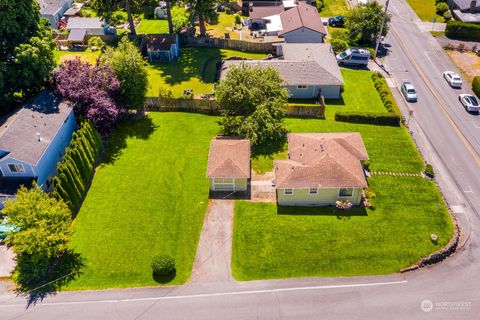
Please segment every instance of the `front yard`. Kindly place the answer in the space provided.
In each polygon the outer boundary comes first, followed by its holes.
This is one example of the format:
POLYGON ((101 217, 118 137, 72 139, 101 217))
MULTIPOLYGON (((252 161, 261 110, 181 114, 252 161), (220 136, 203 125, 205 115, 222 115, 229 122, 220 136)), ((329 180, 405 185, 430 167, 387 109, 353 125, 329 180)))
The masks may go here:
POLYGON ((329 17, 341 15, 345 15, 349 12, 349 7, 347 3, 347 0, 324 0, 324 7, 319 14, 323 17, 329 17))
POLYGON ((213 84, 215 79, 216 63, 224 59, 235 56, 244 58, 257 59, 265 58, 266 54, 248 53, 234 50, 210 48, 182 48, 180 57, 178 61, 170 63, 150 63, 148 66, 149 81, 150 85, 147 96, 158 96, 160 89, 167 90, 171 90, 174 96, 182 96, 185 89, 194 89, 194 94, 209 93, 213 93, 213 84))
POLYGON ((103 163, 97 170, 91 187, 80 211, 75 219, 76 231, 73 241, 73 247, 85 258, 86 264, 81 277, 69 286, 69 289, 96 289, 118 287, 157 285, 152 279, 150 263, 154 255, 165 252, 175 257, 177 268, 176 278, 170 284, 182 284, 189 278, 208 200, 209 181, 205 178, 207 157, 210 140, 217 132, 216 118, 197 114, 175 113, 151 113, 148 117, 137 122, 124 123, 112 137, 103 163))
POLYGON ((438 23, 439 22, 444 22, 444 21, 443 17, 437 15, 436 13, 435 0, 407 0, 408 4, 410 5, 417 15, 422 21, 432 22, 434 18, 436 18, 438 23))

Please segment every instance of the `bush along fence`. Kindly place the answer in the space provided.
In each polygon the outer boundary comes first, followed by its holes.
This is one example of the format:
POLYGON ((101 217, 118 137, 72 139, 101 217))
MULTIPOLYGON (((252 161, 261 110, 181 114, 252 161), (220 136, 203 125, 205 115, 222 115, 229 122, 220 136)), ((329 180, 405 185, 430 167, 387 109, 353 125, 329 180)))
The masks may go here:
POLYGON ((335 120, 338 121, 356 123, 368 124, 383 125, 396 126, 400 126, 401 122, 401 117, 393 113, 386 112, 384 113, 360 112, 336 112, 335 116, 335 120))
POLYGON ((475 94, 479 97, 480 97, 480 76, 475 76, 472 83, 472 88, 475 94))
POLYGON ((388 112, 393 113, 401 117, 402 115, 400 110, 393 96, 387 83, 382 74, 378 72, 374 72, 371 77, 374 83, 374 85, 384 105, 388 112))
MULTIPOLYGON (((178 98, 161 96, 159 97, 147 97, 144 108, 145 111, 162 111, 166 112, 170 111, 179 112, 185 112, 200 113, 214 115, 220 115, 220 107, 217 101, 212 99, 184 98, 178 98)), ((309 118, 316 118, 325 119, 325 104, 320 104, 315 106, 289 105, 286 106, 286 115, 290 117, 309 118)))
POLYGON ((92 175, 96 161, 103 147, 102 139, 97 131, 93 127, 90 122, 83 121, 79 129, 73 135, 70 145, 66 150, 64 158, 57 166, 57 174, 53 181, 53 191, 52 193, 55 198, 64 200, 73 211, 80 203, 85 193, 89 181, 92 175))
POLYGON ((455 39, 467 40, 476 41, 480 41, 480 25, 472 23, 468 23, 459 21, 448 21, 446 27, 445 34, 448 38, 455 39))

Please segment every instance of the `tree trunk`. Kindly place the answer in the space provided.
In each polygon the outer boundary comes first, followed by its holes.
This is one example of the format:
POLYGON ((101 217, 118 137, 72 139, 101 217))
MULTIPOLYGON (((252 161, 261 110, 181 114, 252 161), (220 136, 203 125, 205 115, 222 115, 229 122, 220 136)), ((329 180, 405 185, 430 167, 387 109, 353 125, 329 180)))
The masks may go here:
POLYGON ((166 1, 167 9, 167 15, 169 31, 170 34, 174 33, 174 29, 173 24, 171 12, 171 1, 169 0, 166 1))
POLYGON ((201 13, 199 16, 199 21, 200 35, 201 37, 205 37, 206 35, 206 28, 204 16, 201 13))
POLYGON ((136 36, 136 33, 135 26, 131 9, 131 1, 129 0, 125 0, 125 8, 127 12, 130 29, 132 35, 136 36))

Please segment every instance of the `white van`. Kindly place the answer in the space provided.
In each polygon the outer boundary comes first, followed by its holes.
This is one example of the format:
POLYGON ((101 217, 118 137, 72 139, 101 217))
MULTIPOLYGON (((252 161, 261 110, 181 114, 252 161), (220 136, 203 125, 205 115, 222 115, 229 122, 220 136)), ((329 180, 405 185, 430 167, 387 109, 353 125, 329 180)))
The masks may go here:
POLYGON ((370 57, 370 53, 368 50, 356 48, 349 48, 349 49, 336 55, 337 62, 340 66, 341 65, 366 66, 368 65, 368 61, 370 57))

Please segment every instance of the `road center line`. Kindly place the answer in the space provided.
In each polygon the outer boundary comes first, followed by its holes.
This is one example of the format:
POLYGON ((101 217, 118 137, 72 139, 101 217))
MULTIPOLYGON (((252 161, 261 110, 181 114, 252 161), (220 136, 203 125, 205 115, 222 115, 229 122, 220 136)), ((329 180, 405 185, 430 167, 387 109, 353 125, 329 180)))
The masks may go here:
MULTIPOLYGON (((38 307, 45 306, 55 306, 74 305, 95 304, 117 303, 128 302, 156 301, 165 300, 178 300, 185 299, 206 298, 211 297, 234 296, 260 294, 267 294, 297 291, 308 291, 330 289, 355 288, 405 284, 409 281, 405 280, 402 280, 400 281, 384 282, 337 285, 327 285, 321 286, 299 287, 271 289, 245 291, 236 291, 230 292, 210 293, 173 296, 166 296, 142 298, 122 299, 100 300, 70 301, 72 302, 51 302, 41 303, 37 305, 38 307)), ((7 304, 5 305, 0 305, 0 308, 17 307, 25 308, 25 304, 7 304)))

